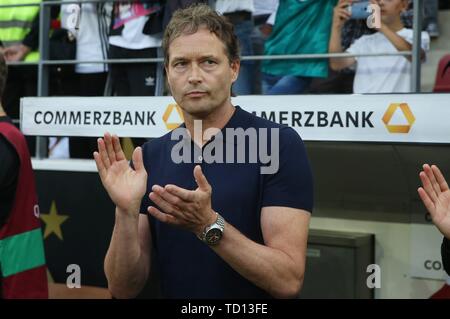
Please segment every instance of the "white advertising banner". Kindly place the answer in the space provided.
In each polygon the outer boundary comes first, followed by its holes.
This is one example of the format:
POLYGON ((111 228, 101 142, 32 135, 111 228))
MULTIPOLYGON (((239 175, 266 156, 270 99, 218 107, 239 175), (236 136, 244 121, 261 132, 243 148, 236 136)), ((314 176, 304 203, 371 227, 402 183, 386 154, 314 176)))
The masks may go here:
MULTIPOLYGON (((291 126, 307 141, 403 142, 408 143, 450 143, 450 94, 384 94, 382 95, 302 95, 268 96, 242 96, 231 99, 234 105, 239 105, 245 110, 278 123, 291 126)), ((100 136, 107 131, 121 136, 140 137, 160 137, 184 122, 181 110, 176 104, 172 97, 51 97, 49 98, 21 98, 21 128, 25 135, 60 136, 100 136)))
POLYGON ((441 280, 446 278, 445 272, 443 268, 441 253, 441 245, 443 236, 434 225, 420 224, 411 224, 410 247, 410 263, 411 267, 410 271, 411 277, 434 279, 441 280))

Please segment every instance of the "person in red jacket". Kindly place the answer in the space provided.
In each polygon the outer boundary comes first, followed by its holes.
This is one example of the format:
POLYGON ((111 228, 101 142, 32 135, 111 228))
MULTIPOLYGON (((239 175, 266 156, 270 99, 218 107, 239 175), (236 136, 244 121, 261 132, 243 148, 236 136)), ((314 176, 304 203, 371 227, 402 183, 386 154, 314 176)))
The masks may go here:
MULTIPOLYGON (((0 235, 0 298, 48 298, 48 290, 46 268, 42 234, 39 217, 39 211, 34 176, 27 144, 23 135, 13 124, 0 103, 0 235)), ((0 54, 0 98, 2 97, 7 75, 7 69, 3 55, 0 54)))

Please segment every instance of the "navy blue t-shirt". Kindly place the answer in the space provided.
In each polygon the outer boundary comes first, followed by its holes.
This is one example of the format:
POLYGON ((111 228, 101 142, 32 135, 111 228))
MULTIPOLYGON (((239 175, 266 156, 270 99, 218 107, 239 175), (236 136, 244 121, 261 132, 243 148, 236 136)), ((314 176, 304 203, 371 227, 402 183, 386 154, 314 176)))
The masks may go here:
MULTIPOLYGON (((218 135, 200 149, 188 137, 172 140, 170 133, 144 144, 143 149, 144 164, 148 174, 147 191, 141 206, 141 213, 147 213, 147 207, 156 205, 147 197, 153 185, 157 184, 163 187, 168 184, 172 184, 194 191, 197 187, 193 174, 195 165, 201 165, 204 174, 212 187, 212 209, 223 216, 225 220, 250 239, 264 245, 260 224, 261 209, 266 206, 283 206, 301 209, 312 212, 313 204, 313 188, 312 175, 304 145, 299 135, 293 129, 258 117, 241 109, 238 105, 230 120, 218 135), (265 145, 256 149, 269 150, 268 155, 272 147, 272 139, 277 129, 279 136, 279 153, 275 147, 273 152, 279 154, 279 169, 273 174, 261 174, 261 168, 271 166, 265 158, 259 155, 255 161, 255 149, 251 147, 250 139, 242 140, 228 136, 227 130, 241 128, 245 131, 253 130, 260 133, 258 144, 265 145), (223 146, 222 164, 216 157, 214 162, 209 155, 220 155, 218 148, 211 150, 212 141, 223 146), (189 160, 178 163, 179 159, 173 160, 172 153, 186 155, 190 146, 189 160), (245 160, 238 162, 238 148, 245 149, 245 160), (187 147, 183 151, 179 150, 181 146, 187 147), (265 130, 267 138, 263 138, 265 130)), ((270 295, 240 275, 191 232, 160 222, 149 215, 150 224, 161 286, 162 295, 166 298, 270 298, 270 295)))

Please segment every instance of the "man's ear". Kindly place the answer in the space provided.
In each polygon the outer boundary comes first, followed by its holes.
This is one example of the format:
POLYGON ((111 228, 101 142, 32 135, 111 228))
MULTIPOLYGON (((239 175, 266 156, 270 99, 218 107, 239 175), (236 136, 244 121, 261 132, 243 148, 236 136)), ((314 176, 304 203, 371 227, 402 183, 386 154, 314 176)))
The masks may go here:
POLYGON ((168 64, 166 64, 164 65, 165 73, 166 73, 165 76, 167 83, 169 86, 170 88, 169 77, 169 68, 168 64))
POLYGON ((234 83, 237 79, 239 74, 240 66, 240 60, 234 60, 231 64, 230 66, 232 70, 232 82, 234 83))
POLYGON ((166 86, 168 89, 170 93, 171 94, 172 94, 172 90, 170 81, 169 72, 169 67, 168 65, 164 65, 164 69, 166 74, 165 75, 165 80, 166 86))
POLYGON ((168 72, 169 74, 169 69, 168 64, 164 64, 164 68, 167 76, 168 72))

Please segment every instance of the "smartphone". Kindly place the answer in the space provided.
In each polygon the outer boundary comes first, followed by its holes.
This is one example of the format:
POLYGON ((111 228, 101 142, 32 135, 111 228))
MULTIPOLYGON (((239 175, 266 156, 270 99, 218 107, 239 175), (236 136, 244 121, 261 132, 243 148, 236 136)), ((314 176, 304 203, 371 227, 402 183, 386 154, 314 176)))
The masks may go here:
POLYGON ((371 15, 372 11, 372 9, 369 1, 360 1, 362 2, 357 2, 353 3, 349 6, 347 8, 348 11, 351 15, 350 19, 355 19, 357 20, 366 19, 371 15))

